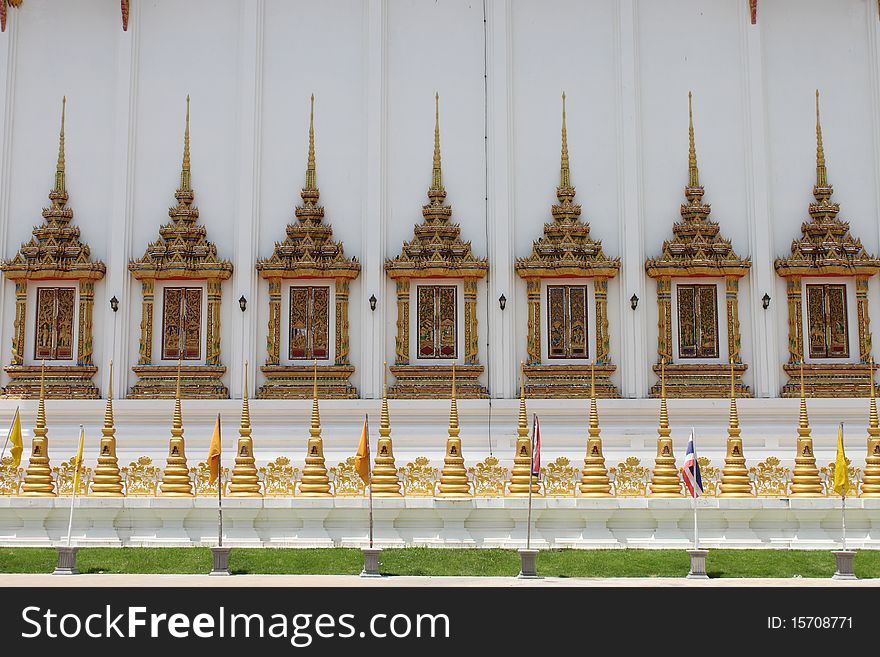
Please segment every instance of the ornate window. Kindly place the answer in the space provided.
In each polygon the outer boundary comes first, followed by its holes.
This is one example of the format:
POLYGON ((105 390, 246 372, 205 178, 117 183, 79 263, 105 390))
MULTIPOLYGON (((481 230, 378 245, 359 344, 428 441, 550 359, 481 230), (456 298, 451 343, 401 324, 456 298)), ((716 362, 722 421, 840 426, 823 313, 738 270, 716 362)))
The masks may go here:
POLYGON ((814 358, 849 358, 849 346, 846 285, 840 284, 811 284, 806 286, 808 313, 809 341, 809 357, 814 358))
POLYGON ((73 356, 73 335, 75 304, 75 289, 68 287, 38 287, 37 292, 37 307, 35 341, 35 360, 71 360, 73 356))
POLYGON ((417 286, 418 348, 418 359, 457 359, 457 311, 456 304, 457 290, 456 286, 417 286))
POLYGON ((547 286, 548 312, 548 358, 583 359, 589 358, 587 312, 587 287, 583 285, 561 286, 547 286))
POLYGON ((162 359, 167 360, 198 360, 201 356, 201 337, 202 287, 165 287, 163 295, 163 316, 162 359))
POLYGON ((294 360, 329 359, 329 299, 330 295, 328 286, 295 286, 290 288, 290 308, 289 359, 294 360))
POLYGON ((717 300, 717 287, 713 284, 676 285, 678 312, 679 344, 679 357, 683 359, 690 358, 719 358, 719 350, 717 300))

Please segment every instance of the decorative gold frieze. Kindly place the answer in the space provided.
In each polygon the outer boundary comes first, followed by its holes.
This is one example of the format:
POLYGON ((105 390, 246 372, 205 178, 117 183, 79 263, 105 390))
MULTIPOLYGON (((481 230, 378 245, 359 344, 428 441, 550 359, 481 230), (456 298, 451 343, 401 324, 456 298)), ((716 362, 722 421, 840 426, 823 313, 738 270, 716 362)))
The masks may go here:
MULTIPOLYGON (((360 264, 355 257, 346 257, 342 243, 334 240, 332 226, 324 221, 324 207, 319 204, 320 192, 317 185, 314 134, 314 95, 312 95, 309 130, 309 141, 305 184, 301 191, 303 204, 295 209, 296 222, 287 225, 285 241, 277 242, 270 257, 258 260, 256 268, 260 276, 269 281, 269 322, 266 365, 262 369, 267 380, 257 393, 258 398, 289 398, 307 399, 312 387, 303 378, 306 369, 304 365, 282 365, 280 359, 282 339, 281 296, 281 281, 296 279, 321 279, 332 283, 335 295, 335 357, 333 362, 319 366, 320 392, 322 398, 358 398, 358 392, 348 381, 355 369, 349 364, 349 296, 350 282, 360 274, 360 264)), ((322 335, 330 332, 329 317, 322 314, 318 319, 322 324, 322 335)), ((294 327, 288 324, 288 340, 292 339, 294 327)), ((298 358, 310 358, 306 355, 298 358)))
MULTIPOLYGON (((76 457, 72 457, 67 461, 63 461, 59 466, 51 468, 56 484, 58 496, 70 496, 73 494, 76 463, 76 457)), ((87 467, 81 467, 80 472, 80 479, 77 486, 76 495, 81 496, 86 495, 89 483, 91 479, 92 469, 87 467)))
POLYGON ((12 456, 5 456, 0 463, 0 496, 18 496, 23 476, 23 469, 15 465, 12 456))
POLYGON ((330 468, 329 472, 333 482, 333 487, 334 495, 338 497, 353 497, 364 496, 366 489, 365 484, 357 470, 355 461, 355 457, 348 457, 345 461, 341 462, 336 466, 330 468))
POLYGON ((582 376, 586 365, 562 365, 542 364, 541 325, 542 303, 540 282, 557 280, 561 278, 587 278, 592 280, 595 300, 595 351, 591 361, 600 367, 600 385, 598 391, 601 397, 618 397, 619 393, 609 378, 616 368, 609 358, 610 346, 607 312, 607 280, 616 276, 620 267, 620 259, 606 256, 601 243, 590 236, 590 224, 581 219, 581 205, 573 203, 576 191, 571 182, 570 165, 567 140, 565 93, 562 97, 562 118, 560 180, 557 190, 558 203, 551 207, 553 221, 544 225, 543 236, 533 243, 531 256, 516 259, 515 268, 518 275, 526 281, 528 294, 528 365, 525 371, 527 396, 555 398, 570 397, 586 397, 586 382, 582 376))
POLYGON ((572 466, 570 460, 565 457, 558 457, 555 461, 548 463, 547 466, 541 468, 543 480, 543 491, 545 496, 562 497, 574 496, 576 491, 578 471, 576 467, 572 466))
MULTIPOLYGON (((653 367, 656 374, 660 368, 659 360, 666 359, 667 393, 670 397, 724 397, 727 392, 727 366, 723 363, 691 363, 674 346, 672 331, 673 320, 672 293, 673 280, 680 279, 698 280, 707 277, 725 279, 727 322, 726 331, 728 354, 738 366, 734 371, 738 396, 750 396, 750 391, 742 382, 742 375, 748 367, 740 362, 740 326, 738 316, 738 280, 747 274, 751 265, 751 258, 739 258, 729 239, 720 235, 720 225, 709 218, 711 206, 703 202, 704 188, 700 183, 694 136, 692 98, 689 92, 689 137, 688 182, 685 188, 685 201, 680 210, 682 220, 673 224, 673 239, 665 241, 661 255, 647 260, 646 269, 647 275, 657 281, 659 318, 658 333, 658 364, 653 367)), ((721 329, 717 322, 719 299, 713 298, 713 313, 701 316, 695 329, 705 329, 717 339, 721 329)), ((654 385, 649 393, 653 397, 659 396, 659 385, 654 385)))
POLYGON ((132 462, 127 466, 121 468, 122 477, 125 482, 125 494, 128 496, 155 496, 161 472, 159 467, 155 465, 150 457, 142 456, 132 462))
POLYGON ((23 245, 12 259, 0 263, 4 276, 16 284, 16 300, 11 363, 5 369, 11 380, 1 392, 7 397, 36 398, 43 380, 44 394, 50 398, 80 399, 99 397, 99 391, 91 380, 98 369, 92 363, 94 282, 104 277, 106 268, 103 262, 91 259, 89 246, 81 241, 79 227, 72 225, 73 210, 66 205, 69 198, 65 181, 65 140, 64 130, 66 97, 62 105, 61 125, 54 187, 48 195, 52 206, 42 210, 44 223, 33 228, 31 240, 23 245), (40 367, 25 365, 25 353, 29 346, 25 345, 28 285, 38 281, 49 286, 54 281, 77 281, 79 304, 73 305, 74 292, 67 286, 69 303, 64 305, 64 316, 43 326, 48 334, 42 338, 48 342, 65 342, 65 348, 35 354, 35 358, 51 358, 44 377, 40 367), (75 322, 78 322, 76 351, 70 343, 75 322), (73 364, 53 364, 53 360, 73 361, 73 364), (65 338, 59 335, 63 330, 65 338))
MULTIPOLYGON (((845 497, 858 497, 861 478, 861 469, 853 465, 850 459, 846 458, 846 467, 848 476, 845 497)), ((839 496, 839 493, 834 491, 834 481, 836 462, 831 462, 827 466, 820 469, 825 496, 839 496)))
POLYGON ((791 473, 790 469, 782 466, 779 459, 773 455, 762 461, 755 466, 749 469, 754 481, 755 494, 760 497, 783 497, 787 496, 791 473))
POLYGON ((801 225, 802 236, 792 242, 790 255, 776 259, 775 265, 777 274, 786 279, 787 287, 789 322, 789 360, 783 369, 789 377, 781 392, 783 397, 795 397, 799 394, 797 378, 805 350, 805 337, 803 333, 804 307, 802 296, 803 279, 813 277, 842 276, 855 278, 859 345, 859 363, 808 363, 804 369, 806 393, 812 397, 868 397, 870 387, 862 372, 870 361, 871 338, 867 291, 868 279, 880 271, 880 258, 868 253, 859 239, 851 236, 849 223, 838 218, 840 205, 831 201, 833 187, 828 181, 819 110, 819 91, 816 95, 816 182, 813 189, 815 201, 809 207, 810 219, 801 225))
MULTIPOLYGON (((129 269, 135 279, 141 281, 143 292, 139 364, 132 369, 139 379, 129 394, 129 398, 170 398, 174 393, 174 368, 168 365, 154 364, 152 350, 154 314, 154 284, 156 280, 204 281, 207 287, 207 316, 205 336, 201 334, 200 324, 191 332, 181 333, 180 339, 185 342, 183 349, 190 353, 202 353, 201 346, 204 339, 204 364, 183 364, 183 394, 188 398, 229 398, 228 390, 221 380, 226 368, 221 364, 220 333, 220 311, 222 283, 232 275, 232 263, 218 258, 216 245, 207 240, 207 228, 197 223, 200 211, 193 205, 194 193, 191 182, 190 143, 190 100, 188 95, 180 183, 175 195, 178 204, 169 210, 170 222, 160 227, 158 240, 149 244, 142 258, 129 262, 129 269)), ((165 333, 164 315, 161 330, 165 333)))
POLYGON ((477 258, 472 251, 471 244, 462 240, 460 226, 451 222, 452 207, 444 203, 447 191, 443 188, 440 149, 439 116, 439 96, 435 96, 434 156, 431 185, 428 192, 429 203, 422 207, 423 222, 414 226, 414 239, 404 243, 400 254, 385 261, 385 274, 397 283, 397 329, 395 366, 391 370, 397 381, 388 391, 391 398, 443 398, 451 393, 451 369, 448 364, 412 363, 417 359, 411 352, 409 331, 410 281, 414 279, 454 279, 463 281, 464 329, 463 344, 459 351, 463 355, 464 365, 459 371, 460 379, 458 393, 463 398, 486 397, 489 393, 476 381, 484 369, 479 364, 479 348, 477 312, 477 282, 486 276, 488 269, 488 260, 477 258))
POLYGON ((218 489, 221 481, 225 483, 228 479, 229 471, 227 467, 222 468, 219 477, 212 482, 209 464, 205 461, 198 463, 196 467, 190 468, 189 472, 193 483, 193 487, 194 495, 200 497, 218 497, 218 489))
POLYGON ((499 460, 493 456, 488 456, 483 461, 479 462, 473 467, 469 468, 468 472, 471 478, 474 497, 503 497, 505 488, 509 478, 509 470, 499 464, 499 460))
POLYGON ((642 466, 639 459, 631 456, 627 458, 617 466, 610 469, 610 473, 613 479, 614 495, 618 497, 642 497, 646 496, 650 472, 649 468, 642 466))
POLYGON ((419 456, 414 461, 407 463, 405 467, 399 469, 399 473, 403 479, 403 483, 404 495, 410 497, 431 497, 435 495, 435 490, 437 485, 438 471, 436 467, 431 466, 428 458, 423 456, 419 456))
POLYGON ((288 457, 280 456, 263 467, 258 469, 262 480, 264 495, 268 497, 287 496, 294 496, 296 484, 299 474, 299 469, 294 467, 288 457))
POLYGON ((721 471, 717 466, 713 466, 708 458, 699 456, 698 461, 700 468, 701 478, 703 485, 703 496, 712 497, 718 496, 719 492, 720 476, 721 471))
POLYGON ((387 397, 387 363, 383 361, 383 395, 380 414, 379 437, 377 444, 374 465, 370 474, 371 494, 381 497, 401 497, 400 483, 394 457, 387 397))

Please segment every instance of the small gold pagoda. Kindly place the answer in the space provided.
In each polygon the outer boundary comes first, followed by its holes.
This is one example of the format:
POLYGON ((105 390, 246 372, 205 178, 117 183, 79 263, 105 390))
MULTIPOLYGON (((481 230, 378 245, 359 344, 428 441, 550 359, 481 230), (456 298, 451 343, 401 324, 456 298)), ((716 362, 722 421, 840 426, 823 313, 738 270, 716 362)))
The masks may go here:
POLYGON ((261 369, 267 381, 257 392, 257 398, 287 398, 308 399, 312 391, 312 359, 317 358, 327 362, 318 367, 320 397, 325 398, 358 398, 358 392, 348 380, 355 370, 349 360, 349 284, 359 275, 360 265, 355 257, 346 257, 342 243, 334 241, 332 227, 324 221, 324 207, 319 204, 320 191, 317 185, 314 137, 314 96, 312 94, 306 181, 300 193, 304 204, 295 208, 296 223, 287 224, 285 241, 276 243, 271 257, 257 261, 256 268, 260 277, 269 282, 268 358, 261 369), (282 296, 285 292, 290 296, 288 321, 282 321, 282 296), (335 324, 330 320, 331 283, 335 312, 335 324))
POLYGON ((447 194, 442 181, 439 122, 439 95, 435 95, 435 121, 432 181, 427 193, 430 202, 422 207, 424 221, 414 227, 414 240, 404 243, 401 254, 385 261, 385 274, 396 282, 397 298, 397 328, 395 365, 390 368, 397 381, 387 392, 391 398, 447 398, 451 393, 452 362, 464 362, 457 366, 458 394, 465 398, 488 397, 488 391, 478 381, 484 370, 479 361, 479 346, 477 326, 477 283, 488 273, 488 261, 474 256, 470 242, 461 241, 459 224, 451 223, 452 207, 443 203, 447 194), (416 289, 416 344, 411 346, 410 333, 411 284, 414 280, 416 289), (457 329, 460 307, 455 279, 463 282, 464 335, 461 341, 457 329), (438 292, 438 310, 432 310, 434 301, 421 303, 420 290, 428 295, 438 292), (446 337, 436 352, 428 343, 437 340, 437 335, 446 337), (429 287, 417 285, 421 279, 434 279, 429 287), (426 317, 419 317, 418 312, 423 306, 426 317))
POLYGON ((196 223, 199 216, 198 208, 193 205, 194 193, 191 181, 190 146, 190 99, 187 95, 187 104, 183 156, 179 187, 175 194, 177 205, 169 210, 171 221, 160 228, 159 239, 148 246, 143 257, 129 262, 129 270, 142 286, 142 311, 139 361, 133 369, 139 379, 129 393, 129 398, 172 398, 175 393, 175 372, 178 368, 176 361, 183 360, 181 381, 176 384, 187 398, 222 399, 230 396, 221 379, 226 370, 221 361, 220 317, 223 282, 232 275, 232 263, 218 258, 216 246, 207 240, 207 228, 196 223), (154 324, 157 320, 160 325, 157 331, 160 354, 153 354, 154 324), (202 308, 207 308, 206 335, 202 334, 202 308), (158 283, 164 298, 154 301, 158 283), (202 284, 206 289, 206 302, 202 301, 203 293, 202 284), (154 312, 154 303, 158 303, 161 313, 154 312))
POLYGON ((591 398, 589 416, 589 435, 579 488, 579 494, 583 497, 611 497, 611 486, 603 453, 596 396, 595 377, 591 371, 591 398))
POLYGON ((383 394, 380 417, 379 436, 374 463, 370 476, 371 494, 380 497, 402 497, 401 486, 393 451, 387 395, 387 363, 383 361, 383 394))
POLYGON ((521 362, 521 384, 517 431, 513 464, 507 495, 511 497, 528 497, 530 493, 534 496, 542 495, 537 476, 532 475, 532 439, 529 435, 525 390, 525 383, 524 364, 521 362))
POLYGON ((92 379, 97 370, 93 362, 93 311, 95 282, 104 278, 106 268, 103 262, 90 259, 90 246, 80 241, 80 229, 72 224, 73 210, 67 206, 64 123, 66 106, 66 96, 62 103, 61 125, 54 187, 49 194, 51 207, 42 209, 44 223, 33 228, 31 240, 23 245, 12 259, 0 263, 4 276, 15 283, 15 307, 11 363, 4 368, 11 379, 1 394, 7 397, 33 399, 41 393, 50 398, 77 399, 98 398, 100 394, 92 379), (36 287, 36 307, 32 319, 28 318, 27 303, 29 286, 36 287), (33 322, 34 346, 26 345, 27 324, 33 322), (47 359, 50 363, 44 371, 38 363, 47 359))
POLYGON ((453 364, 449 428, 443 465, 438 486, 437 497, 467 498, 472 497, 463 458, 456 394, 456 368, 453 364))
POLYGON ((299 494, 306 497, 332 497, 329 477, 325 462, 321 432, 320 418, 318 398, 317 365, 315 362, 313 376, 313 394, 311 418, 305 463, 302 472, 299 494))
POLYGON ((839 204, 831 202, 833 187, 828 181, 819 110, 819 91, 816 91, 816 138, 817 142, 816 183, 812 191, 816 202, 809 205, 810 219, 801 225, 802 236, 792 242, 790 255, 775 260, 776 273, 786 280, 788 308, 789 359, 783 368, 789 379, 780 392, 783 397, 799 396, 798 373, 803 370, 803 386, 810 397, 868 397, 871 383, 864 376, 865 368, 876 369, 871 362, 871 337, 868 300, 868 280, 880 270, 880 259, 868 253, 859 240, 851 235, 848 222, 838 219, 839 204), (827 285, 821 280, 811 284, 818 277, 851 277, 855 283, 858 332, 857 355, 850 343, 845 278, 838 285, 827 285), (806 311, 808 336, 804 335, 804 315, 806 311), (812 361, 803 363, 805 353, 812 361))
POLYGON ((649 497, 683 497, 682 484, 674 453, 668 414, 665 381, 665 359, 662 359, 660 364, 661 368, 660 375, 660 412, 656 455, 654 469, 652 470, 649 497))
POLYGON ((113 361, 109 360, 109 366, 105 413, 97 463, 91 482, 91 490, 90 495, 98 497, 120 497, 124 495, 121 475, 116 452, 116 443, 113 408, 112 401, 113 361))
MULTIPOLYGON (((703 202, 704 188, 700 183, 694 137, 692 97, 689 92, 689 140, 688 181, 685 191, 686 202, 680 208, 682 220, 673 225, 673 238, 664 242, 662 254, 646 261, 646 275, 656 280, 659 311, 658 342, 658 360, 652 369, 659 375, 661 359, 666 361, 666 393, 673 398, 725 397, 727 393, 727 366, 721 351, 721 335, 726 336, 728 357, 734 361, 735 384, 738 397, 750 396, 749 388, 742 383, 742 376, 747 367, 741 360, 738 309, 739 280, 747 274, 751 265, 751 258, 739 258, 729 240, 721 236, 719 224, 709 218, 711 206, 703 202), (725 307, 712 279, 723 279, 725 283, 725 307), (726 331, 719 324, 719 310, 726 307, 726 331), (678 316, 678 336, 673 337, 673 312, 678 316)), ((651 388, 650 396, 657 397, 661 391, 659 382, 651 388)))
POLYGON ((798 434, 796 441, 795 466, 793 471, 790 492, 790 497, 820 497, 824 494, 813 448, 813 441, 807 411, 807 407, 804 389, 804 382, 803 365, 801 365, 801 387, 798 434))
POLYGON ((193 497, 193 488, 186 457, 181 402, 181 366, 178 364, 177 382, 168 457, 159 487, 159 495, 173 497, 193 497))
POLYGON ((866 462, 862 479, 860 497, 880 497, 880 421, 878 415, 874 382, 873 377, 873 367, 868 372, 871 379, 870 386, 869 422, 868 429, 866 462))
POLYGON ((21 495, 33 497, 53 497, 57 495, 52 474, 48 450, 48 430, 46 421, 45 402, 45 388, 42 384, 40 389, 36 423, 33 434, 31 454, 21 487, 21 495))
POLYGON ((734 364, 731 360, 730 369, 730 404, 728 434, 726 445, 726 452, 720 485, 719 497, 755 497, 750 479, 743 450, 743 441, 740 436, 741 430, 739 423, 736 398, 735 369, 734 364))
POLYGON ((588 395, 588 381, 598 374, 598 394, 603 397, 619 397, 619 392, 609 378, 616 368, 610 359, 610 338, 607 311, 607 281, 616 276, 620 268, 620 259, 605 256, 601 242, 590 237, 590 224, 581 220, 581 206, 573 202, 576 192, 571 180, 567 136, 565 96, 563 92, 562 99, 562 120, 560 182, 556 192, 559 203, 551 207, 553 222, 544 224, 544 235, 534 242, 531 255, 517 260, 515 266, 516 273, 526 281, 528 293, 528 361, 525 368, 527 397, 582 398, 588 395), (591 282, 595 301, 594 322, 595 350, 591 355, 589 342, 587 286, 580 281, 575 285, 568 284, 571 279, 587 279, 591 282), (547 311, 558 320, 548 321, 548 347, 543 347, 541 335, 543 285, 547 285, 547 311))
POLYGON ((242 407, 240 433, 236 449, 234 465, 227 495, 231 497, 262 497, 254 455, 248 396, 248 364, 247 360, 244 364, 244 373, 242 407))

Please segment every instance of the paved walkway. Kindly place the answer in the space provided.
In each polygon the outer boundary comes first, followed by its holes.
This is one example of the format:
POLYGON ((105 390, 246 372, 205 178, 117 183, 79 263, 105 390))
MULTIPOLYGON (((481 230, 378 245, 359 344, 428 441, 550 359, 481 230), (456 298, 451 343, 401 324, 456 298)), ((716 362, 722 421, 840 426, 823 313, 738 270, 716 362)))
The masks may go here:
POLYGON ((76 576, 54 576, 50 574, 0 574, 0 587, 30 586, 157 587, 171 586, 190 587, 343 587, 356 586, 411 587, 543 587, 547 586, 644 587, 689 587, 698 586, 721 587, 754 586, 787 587, 835 587, 839 586, 880 587, 880 578, 849 581, 803 578, 732 578, 701 580, 690 580, 683 578, 547 578, 530 580, 496 577, 407 577, 363 578, 345 575, 239 575, 228 577, 212 577, 204 575, 84 574, 76 576))

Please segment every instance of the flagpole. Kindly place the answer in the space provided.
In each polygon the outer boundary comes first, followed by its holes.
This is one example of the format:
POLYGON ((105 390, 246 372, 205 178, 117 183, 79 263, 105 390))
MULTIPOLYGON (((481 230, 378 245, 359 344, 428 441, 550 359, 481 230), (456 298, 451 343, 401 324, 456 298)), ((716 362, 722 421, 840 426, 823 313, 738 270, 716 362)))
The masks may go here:
POLYGON ((16 417, 19 415, 19 407, 17 407, 12 419, 10 426, 2 451, 0 451, 0 463, 5 455, 6 449, 10 440, 12 431, 14 426, 16 417))
POLYGON ((527 541, 526 550, 530 549, 531 512, 532 510, 532 480, 534 467, 535 433, 534 413, 533 415, 533 427, 530 445, 529 493, 528 500, 527 525, 527 541))
POLYGON ((369 481, 367 485, 368 489, 369 519, 369 546, 372 550, 374 544, 373 523, 373 508, 372 485, 372 476, 369 449, 369 435, 368 412, 365 415, 365 422, 367 429, 367 444, 368 448, 367 459, 369 481))
MULTIPOLYGON (((844 485, 841 491, 842 505, 842 511, 841 515, 842 525, 842 535, 843 551, 846 551, 846 534, 845 511, 846 490, 848 482, 848 476, 844 481, 844 485)), ((840 425, 841 445, 843 442, 843 422, 841 422, 840 425)), ((844 467, 845 465, 845 458, 844 460, 844 467)))
MULTIPOLYGON (((70 547, 71 542, 72 526, 75 502, 78 485, 78 474, 81 464, 79 459, 75 459, 73 485, 70 508, 68 529, 66 542, 66 546, 70 547)), ((83 425, 80 425, 81 437, 83 430, 83 425)))
MULTIPOLYGON (((694 488, 691 495, 692 499, 694 523, 694 549, 698 551, 698 522, 696 500, 696 482, 694 482, 694 488)), ((692 426, 691 439, 694 443, 695 432, 692 426)), ((697 456, 695 444, 694 445, 694 458, 696 463, 697 456)))
MULTIPOLYGON (((222 505, 222 492, 223 488, 222 475, 222 457, 218 459, 218 547, 222 547, 223 522, 222 505)), ((218 431, 219 433, 220 421, 220 415, 218 412, 218 431)), ((220 443, 221 447, 220 451, 222 456, 222 435, 221 433, 220 443)))

